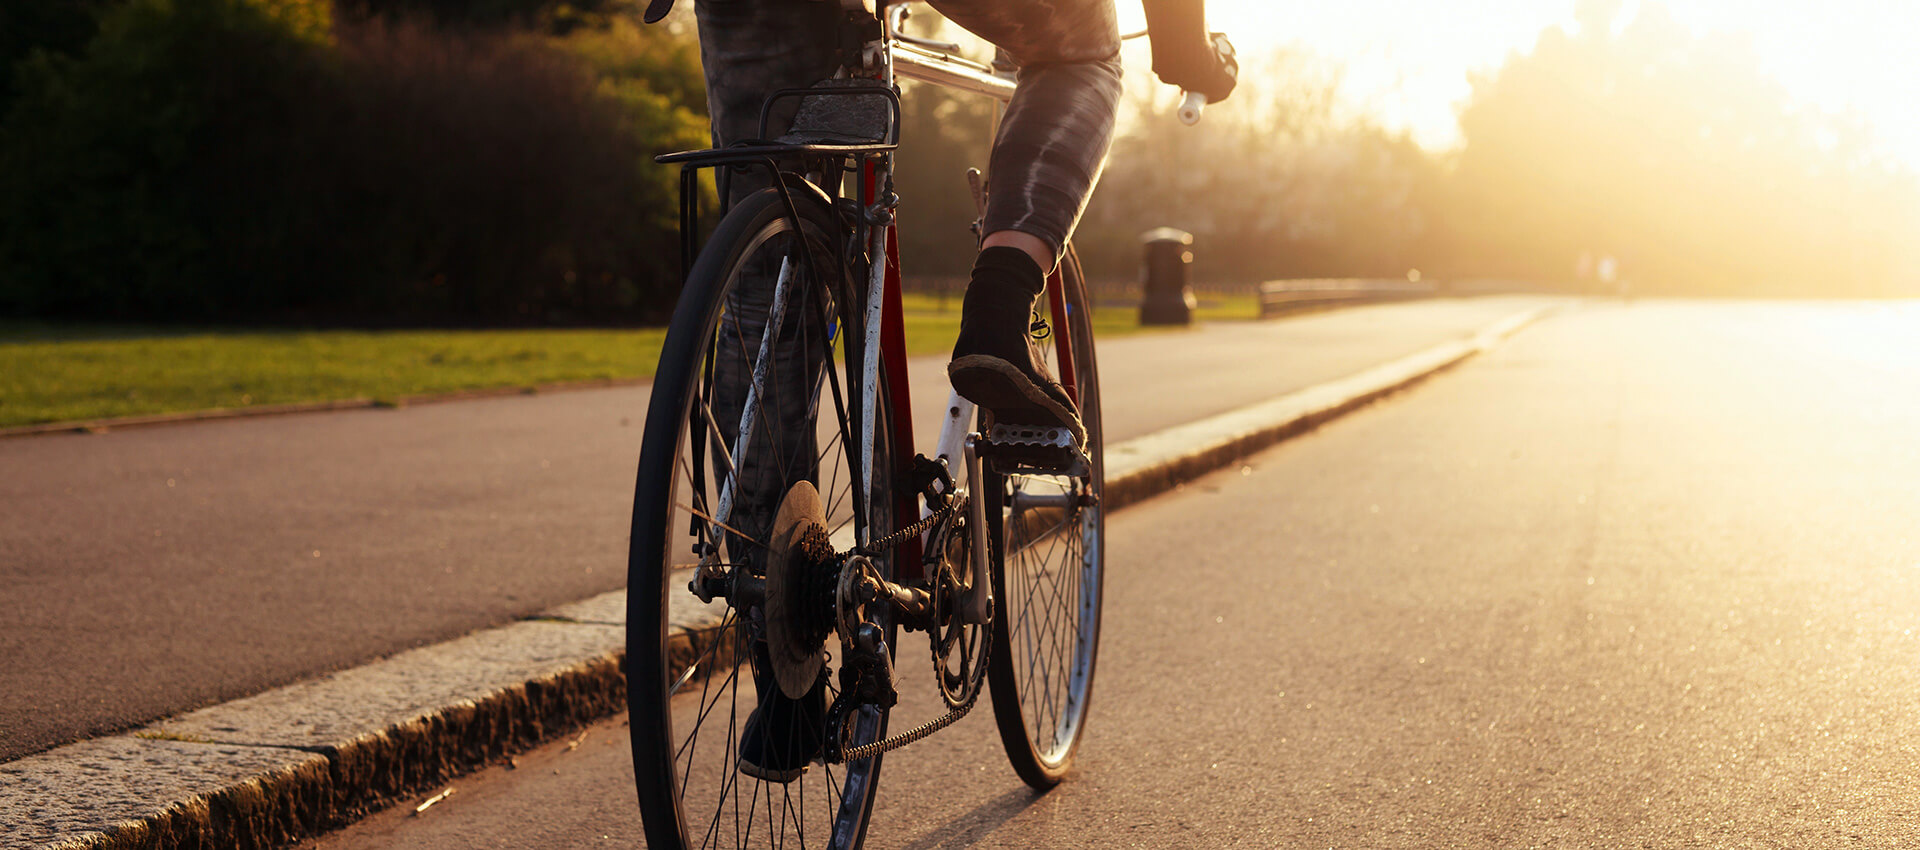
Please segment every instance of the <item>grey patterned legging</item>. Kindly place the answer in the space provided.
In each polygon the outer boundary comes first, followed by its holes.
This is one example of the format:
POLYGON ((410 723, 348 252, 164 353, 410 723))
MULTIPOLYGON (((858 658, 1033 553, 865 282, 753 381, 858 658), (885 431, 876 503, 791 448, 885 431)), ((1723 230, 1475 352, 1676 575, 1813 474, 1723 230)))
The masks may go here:
MULTIPOLYGON (((1015 94, 1002 121, 989 164, 990 193, 984 232, 1017 231, 1039 237, 1058 255, 1077 222, 1105 161, 1121 89, 1118 33, 1112 0, 937 0, 931 4, 950 19, 998 46, 1021 66, 1015 94)), ((755 136, 765 95, 776 89, 804 87, 833 76, 839 65, 836 47, 838 4, 829 0, 697 0, 696 7, 716 147, 755 136)), ((730 525, 756 538, 764 534, 786 487, 801 479, 818 481, 816 442, 807 397, 820 379, 821 340, 808 332, 803 309, 792 308, 776 334, 754 450, 737 461, 735 511, 730 525)), ((714 414, 723 433, 736 433, 754 357, 772 302, 771 268, 752 275, 753 283, 733 290, 717 344, 714 414)), ((768 135, 778 137, 790 126, 798 101, 788 98, 776 105, 768 135)), ((732 194, 735 201, 767 183, 758 171, 733 174, 732 194)), ((755 546, 735 544, 737 559, 755 561, 755 546)))
MULTIPOLYGON (((1078 220, 1102 168, 1110 143, 1121 87, 1118 29, 1112 0, 932 0, 931 5, 949 19, 998 46, 1021 66, 1016 91, 1002 122, 989 163, 990 194, 984 232, 1019 231, 1043 239, 1057 256, 1078 220)), ((765 94, 777 88, 802 87, 832 76, 838 65, 836 46, 838 3, 827 0, 697 0, 696 9, 716 145, 725 145, 755 135, 765 94)), ((789 99, 769 135, 784 133, 795 104, 789 99)))

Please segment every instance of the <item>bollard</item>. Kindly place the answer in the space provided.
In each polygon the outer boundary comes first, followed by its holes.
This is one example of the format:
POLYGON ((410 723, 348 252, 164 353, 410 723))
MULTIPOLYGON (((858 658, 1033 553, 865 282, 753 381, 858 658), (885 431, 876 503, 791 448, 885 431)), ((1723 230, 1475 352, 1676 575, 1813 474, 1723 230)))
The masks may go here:
POLYGON ((1192 260, 1191 250, 1192 234, 1169 227, 1160 227, 1142 234, 1141 239, 1144 246, 1142 273, 1143 295, 1140 308, 1140 324, 1145 325, 1189 325, 1192 320, 1192 312, 1197 303, 1188 285, 1188 270, 1192 260))

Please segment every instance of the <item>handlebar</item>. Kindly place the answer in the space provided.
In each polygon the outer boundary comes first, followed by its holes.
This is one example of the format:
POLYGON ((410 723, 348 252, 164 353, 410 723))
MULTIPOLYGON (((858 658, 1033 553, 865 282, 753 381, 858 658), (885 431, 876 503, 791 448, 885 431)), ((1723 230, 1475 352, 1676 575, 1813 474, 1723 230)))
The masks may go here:
POLYGON ((1188 126, 1196 125, 1200 120, 1203 111, 1208 102, 1206 95, 1196 92, 1186 92, 1177 110, 1177 116, 1182 123, 1188 126))

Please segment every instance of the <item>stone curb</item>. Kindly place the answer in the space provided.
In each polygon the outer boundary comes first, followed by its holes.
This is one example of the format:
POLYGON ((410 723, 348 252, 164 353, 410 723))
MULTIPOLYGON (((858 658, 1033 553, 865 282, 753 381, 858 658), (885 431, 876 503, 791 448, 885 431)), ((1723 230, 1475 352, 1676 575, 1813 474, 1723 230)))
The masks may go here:
MULTIPOLYGON (((119 850, 123 848, 249 848, 278 846, 352 822, 364 813, 618 712, 624 707, 624 590, 549 610, 534 618, 162 721, 131 733, 88 740, 0 765, 0 850, 119 850)), ((1340 416, 1483 352, 1548 312, 1545 307, 1507 317, 1468 339, 1446 343, 1334 382, 1110 447, 1105 504, 1111 509, 1133 504, 1340 416)), ((683 632, 710 621, 714 613, 690 601, 669 614, 683 632)))

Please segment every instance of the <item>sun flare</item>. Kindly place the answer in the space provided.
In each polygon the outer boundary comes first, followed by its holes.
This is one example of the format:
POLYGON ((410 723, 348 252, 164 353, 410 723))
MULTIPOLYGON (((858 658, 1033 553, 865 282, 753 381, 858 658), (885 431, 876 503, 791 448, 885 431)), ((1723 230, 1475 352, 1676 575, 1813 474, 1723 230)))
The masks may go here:
MULTIPOLYGON (((1229 34, 1243 53, 1258 54, 1284 48, 1307 51, 1341 67, 1344 95, 1350 104, 1395 128, 1404 128, 1430 149, 1457 143, 1456 109, 1470 96, 1472 75, 1496 70, 1511 53, 1530 51, 1544 30, 1554 27, 1577 29, 1584 9, 1613 7, 1617 27, 1656 6, 1636 0, 1457 0, 1448 4, 1403 0, 1357 0, 1336 4, 1288 0, 1209 0, 1209 25, 1229 34)), ((1920 18, 1903 4, 1881 0, 1832 0, 1818 4, 1755 4, 1734 0, 1668 0, 1659 7, 1696 35, 1720 34, 1747 41, 1760 66, 1803 108, 1856 113, 1876 132, 1881 150, 1920 171, 1920 92, 1920 18)), ((1123 27, 1139 27, 1142 18, 1136 5, 1121 0, 1123 27)))

